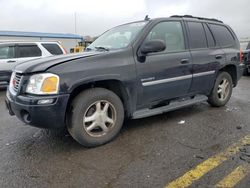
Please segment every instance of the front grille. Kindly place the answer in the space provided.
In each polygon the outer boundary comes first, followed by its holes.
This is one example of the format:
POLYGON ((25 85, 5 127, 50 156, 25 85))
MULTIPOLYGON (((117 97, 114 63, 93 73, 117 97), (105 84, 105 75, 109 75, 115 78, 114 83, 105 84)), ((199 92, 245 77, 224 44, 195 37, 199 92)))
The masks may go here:
POLYGON ((20 86, 21 78, 22 80, 22 75, 19 73, 13 73, 15 74, 12 81, 13 89, 15 92, 18 92, 20 86))
POLYGON ((0 72, 0 77, 3 76, 10 76, 11 74, 11 72, 1 71, 0 72))

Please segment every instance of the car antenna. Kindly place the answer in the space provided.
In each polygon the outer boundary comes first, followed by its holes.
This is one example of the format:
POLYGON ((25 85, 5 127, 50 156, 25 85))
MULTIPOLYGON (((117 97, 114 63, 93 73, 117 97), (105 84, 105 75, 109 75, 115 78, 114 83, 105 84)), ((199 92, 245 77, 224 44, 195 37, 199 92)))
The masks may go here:
POLYGON ((149 16, 147 14, 144 19, 146 21, 150 20, 149 16))

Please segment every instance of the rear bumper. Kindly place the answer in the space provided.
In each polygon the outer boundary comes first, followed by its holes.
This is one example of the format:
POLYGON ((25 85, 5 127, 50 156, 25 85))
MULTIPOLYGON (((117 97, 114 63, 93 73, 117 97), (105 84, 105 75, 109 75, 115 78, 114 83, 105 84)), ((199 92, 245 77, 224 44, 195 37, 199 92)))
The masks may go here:
POLYGON ((245 65, 245 69, 247 69, 247 70, 250 74, 250 62, 245 65))
POLYGON ((49 96, 43 97, 25 96, 19 95, 21 96, 13 96, 8 90, 7 92, 5 102, 11 116, 12 115, 16 115, 20 120, 29 125, 41 128, 56 129, 63 128, 66 126, 65 123, 65 117, 68 99, 69 99, 69 95, 68 94, 52 96, 48 97, 49 96), (44 99, 52 99, 53 103, 45 105, 38 104, 38 100, 39 101, 44 99))
POLYGON ((247 65, 241 64, 240 64, 237 69, 237 81, 242 77, 244 70, 246 66, 247 65))

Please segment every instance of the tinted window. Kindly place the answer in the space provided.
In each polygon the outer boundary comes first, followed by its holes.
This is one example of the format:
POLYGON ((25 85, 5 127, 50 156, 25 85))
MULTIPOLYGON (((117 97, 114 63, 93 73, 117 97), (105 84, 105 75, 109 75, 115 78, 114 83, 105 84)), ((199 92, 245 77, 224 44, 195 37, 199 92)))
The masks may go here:
POLYGON ((63 54, 63 52, 60 47, 56 44, 46 43, 44 43, 41 45, 53 55, 58 55, 63 54))
POLYGON ((193 22, 188 22, 188 26, 190 34, 189 39, 190 48, 192 49, 207 48, 207 43, 205 34, 204 29, 201 23, 193 22))
POLYGON ((217 42, 222 46, 230 46, 234 45, 235 41, 234 38, 231 33, 226 27, 221 25, 209 24, 210 28, 211 28, 217 42))
POLYGON ((37 45, 19 45, 19 53, 18 57, 37 57, 42 55, 42 53, 40 49, 39 49, 37 45))
POLYGON ((182 26, 180 22, 173 22, 169 21, 171 22, 162 22, 158 24, 151 30, 146 39, 146 41, 157 39, 163 40, 166 44, 166 51, 170 52, 179 51, 185 50, 185 46, 183 33, 182 26))
POLYGON ((210 30, 206 24, 203 24, 205 31, 207 39, 208 45, 210 47, 214 47, 215 45, 215 41, 210 30))
POLYGON ((0 46, 0 59, 5 59, 14 58, 15 57, 14 54, 14 47, 12 46, 0 46))

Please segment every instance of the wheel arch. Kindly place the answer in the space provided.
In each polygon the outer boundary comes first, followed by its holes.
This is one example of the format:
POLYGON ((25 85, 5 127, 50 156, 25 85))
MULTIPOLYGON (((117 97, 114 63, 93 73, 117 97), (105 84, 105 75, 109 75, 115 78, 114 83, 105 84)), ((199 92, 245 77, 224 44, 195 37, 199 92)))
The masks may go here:
MULTIPOLYGON (((130 117, 131 113, 131 106, 129 98, 129 95, 126 89, 126 88, 122 82, 122 81, 115 79, 110 79, 106 80, 100 80, 85 82, 81 84, 77 84, 77 86, 72 89, 69 100, 68 101, 66 113, 66 115, 65 117, 67 118, 67 114, 69 111, 71 106, 70 106, 73 100, 77 95, 85 90, 92 88, 104 88, 109 90, 115 93, 121 100, 123 104, 126 118, 127 117, 130 117)), ((67 120, 66 118, 65 121, 67 124, 67 120)))
POLYGON ((237 80, 237 69, 236 65, 232 64, 228 64, 230 65, 227 65, 220 69, 219 72, 224 72, 222 71, 229 73, 231 75, 233 83, 233 86, 236 87, 238 81, 237 80))

